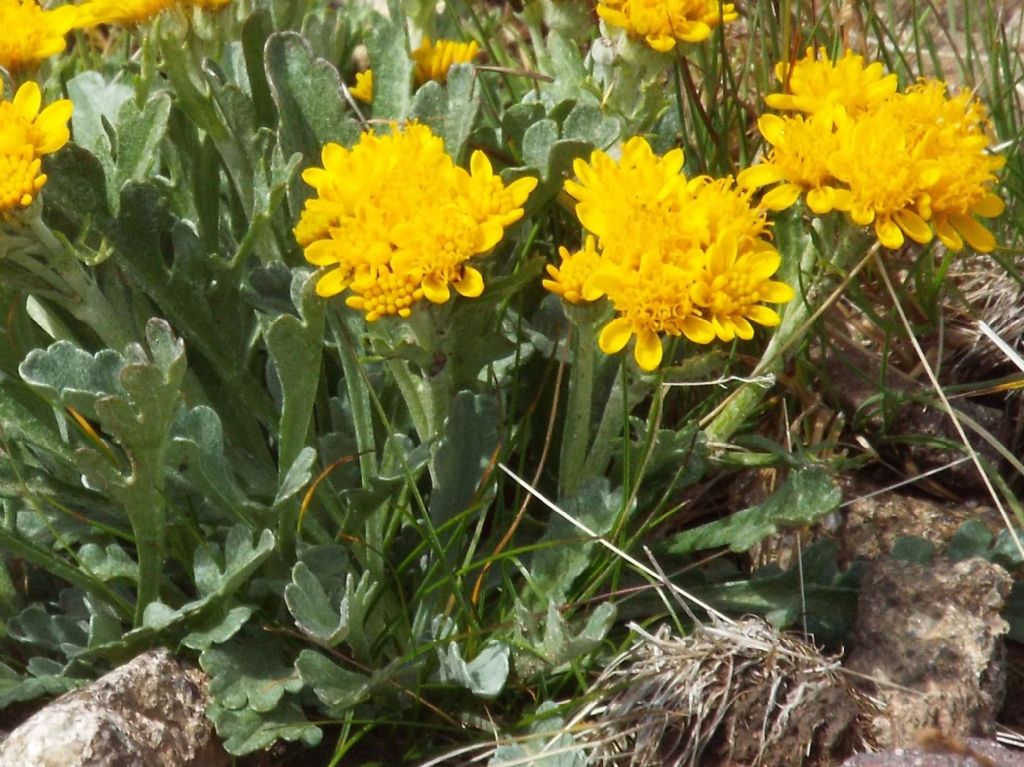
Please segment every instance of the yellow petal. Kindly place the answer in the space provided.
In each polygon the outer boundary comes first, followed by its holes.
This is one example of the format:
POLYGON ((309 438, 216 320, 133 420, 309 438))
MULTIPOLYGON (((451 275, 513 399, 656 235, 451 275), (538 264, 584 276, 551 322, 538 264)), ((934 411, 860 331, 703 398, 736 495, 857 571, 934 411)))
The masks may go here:
POLYGON ((702 318, 690 315, 684 319, 682 325, 683 334, 691 341, 698 344, 707 344, 713 341, 715 337, 715 331, 713 325, 702 318))
POLYGON ((477 270, 468 266, 463 268, 463 273, 461 279, 453 283, 456 291, 464 297, 473 298, 480 296, 484 288, 484 282, 481 273, 477 270))
POLYGON ((745 169, 739 173, 736 180, 737 184, 744 189, 755 189, 775 183, 784 180, 784 175, 776 166, 766 163, 761 163, 745 169))
POLYGON ((737 315, 728 319, 734 329, 737 336, 744 340, 749 340, 753 338, 754 330, 745 317, 737 315))
POLYGON ((937 217, 933 222, 936 233, 942 243, 949 249, 953 251, 958 251, 962 249, 964 244, 963 240, 953 226, 947 221, 945 217, 937 217))
POLYGON ((784 303, 792 300, 795 294, 793 289, 787 284, 779 281, 765 281, 758 286, 758 291, 761 300, 773 303, 784 303))
POLYGON ((974 250, 979 253, 987 253, 992 251, 996 245, 995 237, 979 222, 969 215, 950 216, 950 222, 974 250))
POLYGON ((470 167, 471 173, 473 177, 489 178, 494 176, 490 160, 483 151, 479 150, 475 150, 471 156, 470 167))
POLYGON ((910 238, 919 243, 924 244, 930 242, 933 236, 933 231, 927 222, 920 216, 916 213, 910 210, 905 209, 896 212, 893 217, 896 223, 910 238))
POLYGON ((634 358, 641 369, 648 372, 655 370, 661 363, 663 356, 663 348, 659 335, 650 329, 644 329, 638 333, 634 351, 634 358))
POLYGON ((349 286, 349 276, 347 270, 336 268, 326 273, 317 281, 316 288, 316 293, 323 297, 330 297, 342 292, 349 286))
POLYGON ((749 306, 745 308, 745 316, 750 320, 766 327, 777 327, 780 323, 780 318, 777 312, 770 308, 759 304, 749 306))
POLYGON ((817 215, 824 215, 830 212, 834 209, 834 190, 830 187, 818 187, 809 190, 806 196, 806 202, 809 209, 817 215))
POLYGON ((767 192, 762 199, 762 205, 766 208, 773 211, 780 211, 790 207, 798 200, 801 192, 800 188, 793 184, 782 184, 767 192))
POLYGON ((422 283, 424 297, 429 301, 436 304, 441 304, 447 302, 450 298, 450 292, 447 282, 443 280, 434 274, 429 274, 424 277, 422 283))
POLYGON ((785 134, 785 120, 777 115, 765 114, 760 117, 757 122, 758 128, 765 140, 774 146, 782 142, 785 134))
MULTIPOLYGON (((19 87, 14 97, 12 104, 16 112, 31 122, 38 115, 42 100, 42 96, 39 86, 33 81, 27 81, 19 87)), ((3 30, 5 35, 17 34, 17 30, 3 30)))
POLYGON ((994 194, 987 194, 972 208, 974 214, 987 218, 997 217, 1002 214, 1005 208, 1005 202, 998 196, 994 194))
POLYGON ((722 322, 718 317, 712 317, 711 324, 718 339, 724 342, 731 342, 735 337, 735 330, 729 321, 722 322))
POLYGON ((880 243, 885 247, 889 249, 897 249, 903 245, 905 240, 903 232, 895 222, 888 218, 883 218, 879 217, 875 222, 874 228, 880 243))
POLYGON ((608 323, 601 331, 598 341, 599 348, 606 354, 612 355, 622 350, 628 342, 633 333, 632 323, 628 318, 619 317, 608 323))

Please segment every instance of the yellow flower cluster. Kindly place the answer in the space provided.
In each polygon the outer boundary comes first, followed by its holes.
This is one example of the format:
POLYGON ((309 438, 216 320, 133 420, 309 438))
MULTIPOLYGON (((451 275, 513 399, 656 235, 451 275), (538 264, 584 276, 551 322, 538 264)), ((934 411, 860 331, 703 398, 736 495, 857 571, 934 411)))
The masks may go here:
POLYGON ((779 324, 779 315, 761 302, 782 303, 794 297, 791 287, 771 279, 782 259, 769 242, 765 212, 750 205, 750 193, 737 188, 732 179, 686 178, 682 171, 684 157, 681 148, 657 157, 644 139, 636 136, 625 143, 618 161, 602 151, 593 152, 588 162, 577 158, 573 167, 576 178, 565 183, 565 191, 577 201, 576 215, 589 233, 582 250, 574 254, 562 247, 560 267, 550 266, 543 286, 572 303, 608 298, 617 315, 600 331, 599 346, 607 354, 617 353, 635 336, 634 356, 638 365, 647 372, 656 369, 663 359, 662 335, 686 337, 697 344, 753 338, 752 322, 770 327, 779 324))
POLYGON ((128 26, 146 22, 163 12, 175 6, 189 7, 193 6, 208 10, 218 10, 228 4, 231 0, 88 0, 78 7, 80 16, 76 26, 82 28, 103 24, 115 24, 128 26))
POLYGON ((36 0, 0 0, 0 29, 5 30, 0 36, 0 66, 11 72, 34 66, 48 57, 64 50, 66 45, 65 36, 75 25, 79 12, 77 6, 67 5, 51 10, 44 10, 36 0))
POLYGON ((506 186, 494 172, 484 152, 473 152, 469 172, 454 165, 441 140, 424 125, 414 124, 401 128, 393 123, 389 134, 364 133, 352 150, 331 143, 322 148, 323 167, 307 168, 302 177, 317 193, 307 201, 294 233, 309 262, 326 269, 315 287, 321 296, 333 296, 349 289, 346 305, 364 312, 369 322, 390 314, 406 318, 421 297, 438 304, 449 300, 451 287, 462 296, 477 297, 484 289, 482 274, 466 262, 492 249, 503 237, 504 229, 522 217, 522 205, 538 182, 533 178, 522 178, 506 186))
POLYGON ((734 5, 716 0, 600 0, 596 11, 607 24, 625 29, 630 36, 643 38, 652 49, 662 52, 671 51, 678 42, 699 42, 708 38, 713 28, 722 23, 732 22, 738 18, 734 5))
POLYGON ((960 250, 966 241, 975 251, 988 252, 995 247, 994 237, 976 217, 994 218, 1004 210, 1004 203, 992 190, 1005 159, 989 152, 989 125, 984 107, 967 93, 948 95, 944 82, 925 79, 899 93, 895 75, 885 75, 881 64, 864 65, 863 58, 848 52, 835 63, 809 49, 805 58, 793 65, 779 64, 775 71, 780 82, 788 83, 789 93, 767 96, 768 106, 801 114, 781 116, 766 114, 757 121, 760 132, 771 147, 764 162, 742 171, 738 184, 751 190, 772 185, 761 204, 775 211, 791 206, 803 195, 810 210, 820 216, 834 210, 846 212, 857 225, 872 225, 882 246, 897 249, 908 239, 927 244, 936 234, 949 249, 960 250))
MULTIPOLYGON (((433 43, 425 36, 420 45, 412 54, 412 59, 415 65, 414 74, 416 86, 422 85, 431 80, 442 83, 446 81, 449 69, 456 64, 467 63, 473 60, 479 52, 479 45, 474 41, 464 43, 448 40, 439 40, 433 43)), ((373 97, 373 70, 367 70, 357 74, 355 83, 350 90, 354 98, 370 104, 373 97)))
POLYGON ((31 204, 36 194, 46 182, 47 176, 41 172, 41 157, 56 151, 66 144, 70 136, 67 124, 73 111, 70 100, 58 100, 41 111, 42 97, 38 84, 30 81, 20 86, 12 101, 0 101, 0 215, 7 215, 12 211, 31 204))

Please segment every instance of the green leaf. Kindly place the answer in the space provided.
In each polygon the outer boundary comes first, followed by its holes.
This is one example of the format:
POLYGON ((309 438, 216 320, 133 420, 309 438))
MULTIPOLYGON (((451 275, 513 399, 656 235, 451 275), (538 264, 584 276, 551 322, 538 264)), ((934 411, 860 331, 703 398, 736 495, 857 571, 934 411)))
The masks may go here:
POLYGON ((973 519, 965 522, 957 531, 946 547, 945 556, 954 562, 972 558, 978 556, 986 556, 995 538, 983 521, 973 519))
POLYGON ((522 738, 514 744, 498 746, 488 763, 488 767, 500 767, 518 765, 530 765, 530 767, 585 767, 588 762, 587 751, 582 747, 576 747, 572 734, 565 731, 565 721, 554 713, 558 710, 557 704, 549 701, 539 705, 529 732, 531 737, 522 738))
POLYGON ((592 612, 584 626, 575 635, 571 632, 570 627, 555 603, 549 603, 543 642, 543 653, 547 661, 554 667, 574 660, 583 655, 592 651, 602 642, 614 623, 617 612, 614 604, 610 602, 603 602, 592 612))
POLYGON ((475 395, 468 391, 461 391, 455 397, 442 432, 443 436, 438 447, 433 464, 436 482, 430 498, 429 511, 434 524, 438 527, 467 508, 471 502, 479 484, 498 444, 498 403, 491 395, 475 395))
POLYGON ((222 424, 216 412, 204 404, 182 412, 176 421, 172 433, 172 446, 175 452, 169 453, 168 464, 178 466, 192 484, 210 503, 215 503, 225 516, 236 518, 239 512, 252 505, 239 488, 227 458, 222 424))
POLYGON ((410 116, 413 66, 409 51, 405 28, 405 18, 398 3, 393 4, 397 12, 389 17, 379 14, 374 14, 372 31, 367 44, 370 63, 373 70, 373 97, 372 110, 374 118, 379 119, 403 121, 410 116))
POLYGON ((442 137, 447 153, 458 162, 463 161, 462 152, 475 123, 480 104, 478 84, 475 68, 470 64, 456 64, 449 69, 445 86, 430 80, 417 90, 411 106, 411 117, 429 126, 434 134, 442 137))
POLYGON ((365 675, 340 667, 321 654, 311 650, 303 650, 296 661, 295 668, 303 682, 312 689, 321 703, 332 709, 332 715, 338 715, 337 711, 354 706, 367 698, 370 691, 370 678, 365 675))
POLYGON ((348 145, 353 144, 361 132, 342 96, 340 75, 330 63, 315 56, 308 42, 299 34, 292 32, 279 32, 267 38, 265 49, 266 74, 279 116, 280 145, 285 157, 299 151, 309 162, 319 158, 322 145, 333 141, 348 145))
MULTIPOLYGON (((22 442, 57 456, 67 463, 73 463, 73 454, 68 444, 63 441, 54 427, 47 425, 44 419, 47 414, 41 412, 39 400, 31 397, 22 386, 18 386, 11 380, 0 380, 0 423, 3 429, 3 438, 12 442, 22 442)), ((50 422, 56 425, 51 417, 50 422)))
POLYGON ((460 649, 455 642, 449 642, 447 650, 438 649, 441 681, 455 683, 471 691, 474 695, 486 699, 494 699, 503 689, 509 673, 509 646, 503 642, 492 640, 487 643, 476 657, 469 663, 463 660, 460 649))
POLYGON ((307 484, 312 477, 312 473, 316 460, 316 451, 310 447, 305 447, 299 452, 294 461, 282 478, 281 483, 274 501, 274 506, 276 510, 299 493, 307 484))
POLYGON ((348 601, 342 598, 336 607, 317 578, 304 562, 298 562, 292 569, 292 582, 286 586, 284 594, 285 602, 299 629, 317 642, 328 647, 333 647, 346 639, 350 631, 348 601))
POLYGON ((99 398, 125 394, 120 375, 125 365, 125 360, 119 353, 108 349, 93 355, 66 341, 57 341, 44 350, 36 349, 29 353, 19 367, 20 376, 47 400, 54 404, 73 407, 86 417, 94 420, 98 417, 94 405, 99 398))
POLYGON ((141 110, 131 98, 124 102, 119 109, 116 130, 117 145, 116 168, 114 191, 118 192, 123 184, 130 180, 141 181, 149 177, 152 169, 159 159, 158 148, 166 132, 171 108, 171 97, 163 91, 151 95, 141 110))
POLYGON ((111 206, 108 197, 106 171, 96 156, 76 143, 68 143, 58 152, 45 158, 43 166, 47 176, 46 194, 42 196, 48 221, 53 213, 58 213, 58 224, 68 228, 70 236, 75 236, 90 223, 102 231, 106 231, 112 224, 111 206))
POLYGON ((212 613, 208 618, 193 625, 193 630, 180 641, 183 645, 192 649, 204 651, 216 644, 221 644, 232 638, 248 621, 254 612, 253 608, 247 605, 237 605, 223 614, 212 613))
POLYGON ((607 149, 619 138, 621 130, 620 120, 614 117, 606 116, 598 105, 589 103, 581 103, 576 105, 567 117, 563 125, 562 136, 567 139, 575 139, 586 142, 598 149, 607 149))
MULTIPOLYGON (((587 569, 598 550, 598 544, 585 541, 586 536, 577 528, 559 516, 552 518, 546 531, 538 543, 529 568, 530 577, 526 601, 532 608, 544 610, 551 601, 559 604, 566 602, 573 583, 587 569)), ((608 479, 602 477, 585 482, 576 495, 562 502, 561 509, 599 535, 608 533, 622 509, 623 501, 621 489, 611 490, 608 479)))
POLYGON ((103 547, 89 542, 79 550, 78 555, 81 566, 105 582, 119 580, 131 583, 137 582, 138 576, 138 564, 132 560, 120 545, 116 543, 110 543, 103 547))
POLYGON ((670 538, 665 550, 674 554, 683 554, 727 545, 734 552, 743 552, 782 529, 807 526, 837 509, 841 500, 841 493, 828 473, 815 467, 793 471, 782 488, 764 502, 731 515, 725 519, 709 523, 670 538))
POLYGON ((60 674, 51 674, 40 676, 24 676, 19 674, 3 662, 0 662, 0 711, 13 703, 23 702, 46 696, 57 696, 83 685, 86 681, 66 677, 60 674))
POLYGON ((247 632, 228 643, 205 650, 200 656, 199 664, 210 677, 209 689, 212 700, 220 707, 236 710, 248 708, 255 712, 265 713, 273 711, 287 692, 295 693, 302 689, 303 683, 293 668, 284 661, 280 644, 260 633, 247 632))
MULTIPOLYGON (((132 89, 126 84, 115 81, 108 83, 98 71, 85 71, 67 82, 68 94, 75 106, 71 121, 76 144, 92 153, 106 170, 107 177, 111 179, 115 177, 115 167, 111 137, 107 128, 117 126, 118 114, 122 106, 132 98, 132 89)), ((117 194, 117 189, 112 187, 111 194, 117 194)))
POLYGON ((207 715, 214 724, 218 734, 223 740, 223 746, 231 755, 242 756, 263 750, 280 739, 291 742, 299 741, 308 747, 316 746, 322 738, 322 731, 307 720, 300 707, 291 701, 286 701, 269 712, 257 712, 251 709, 234 710, 215 704, 207 708, 207 715))
POLYGON ((927 564, 933 559, 936 549, 934 543, 924 538, 917 536, 905 535, 897 537, 893 544, 890 554, 893 559, 921 564, 927 564))
POLYGON ((300 308, 301 319, 289 314, 280 315, 270 323, 265 332, 268 351, 273 361, 282 392, 282 402, 279 432, 278 460, 281 472, 291 466, 306 443, 317 389, 319 385, 326 302, 315 293, 316 278, 306 271, 298 271, 293 276, 292 289, 296 306, 300 308))
POLYGON ((529 128, 543 120, 546 114, 543 104, 532 102, 512 105, 501 115, 501 124, 507 141, 521 150, 525 134, 529 128))
POLYGON ((265 529, 259 532, 259 538, 253 544, 253 531, 246 526, 238 525, 231 528, 227 535, 224 546, 224 569, 219 567, 209 547, 204 546, 196 549, 194 567, 194 580, 199 591, 206 596, 215 596, 224 597, 240 588, 274 551, 275 537, 271 531, 265 529))

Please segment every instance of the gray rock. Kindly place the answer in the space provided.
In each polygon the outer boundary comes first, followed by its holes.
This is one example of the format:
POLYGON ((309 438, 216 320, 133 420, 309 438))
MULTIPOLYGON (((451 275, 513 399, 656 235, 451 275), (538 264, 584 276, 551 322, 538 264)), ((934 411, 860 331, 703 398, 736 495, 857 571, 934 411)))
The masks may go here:
POLYGON ((181 665, 167 650, 157 649, 146 653, 106 675, 87 687, 64 695, 42 709, 14 730, 0 745, 0 767, 225 767, 229 761, 204 713, 208 700, 205 676, 197 669, 181 665))
POLYGON ((865 573, 861 587, 854 644, 846 667, 874 682, 873 696, 883 704, 884 715, 875 719, 875 738, 882 747, 913 747, 922 731, 935 730, 955 740, 972 735, 992 736, 996 714, 1002 705, 1006 676, 1002 638, 1009 627, 999 614, 1013 581, 1002 568, 980 558, 954 563, 943 560, 927 565, 887 560, 872 563, 865 573))

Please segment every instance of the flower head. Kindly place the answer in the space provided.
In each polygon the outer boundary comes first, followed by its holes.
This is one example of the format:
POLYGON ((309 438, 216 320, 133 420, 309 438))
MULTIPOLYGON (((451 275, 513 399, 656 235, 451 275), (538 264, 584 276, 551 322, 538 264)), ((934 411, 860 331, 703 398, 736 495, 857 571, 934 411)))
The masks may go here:
POLYGON ((731 178, 715 179, 703 176, 688 180, 682 173, 683 153, 677 149, 658 157, 643 138, 634 137, 624 144, 618 161, 600 150, 574 164, 576 178, 565 183, 566 192, 578 201, 575 213, 589 233, 583 250, 573 255, 562 247, 560 268, 549 266, 544 286, 570 302, 608 297, 616 316, 600 331, 599 346, 607 354, 617 353, 635 338, 634 357, 641 370, 653 370, 662 362, 662 336, 684 337, 702 345, 715 339, 752 338, 752 322, 768 326, 778 325, 778 315, 760 302, 780 303, 792 299, 792 291, 785 284, 769 280, 781 261, 769 242, 765 212, 750 203, 750 192, 736 186, 731 178))
POLYGON ((75 24, 79 11, 76 6, 67 5, 51 10, 43 10, 36 0, 0 0, 0 29, 6 30, 0 37, 0 66, 9 71, 15 71, 34 66, 46 58, 64 50, 66 45, 65 36, 75 24))
POLYGON ((522 216, 522 206, 537 180, 524 178, 506 186, 495 176, 487 158, 479 150, 472 155, 469 172, 456 167, 444 149, 443 142, 425 126, 413 124, 402 129, 393 124, 391 134, 364 133, 351 150, 331 143, 322 150, 322 167, 307 168, 302 177, 317 193, 306 204, 294 232, 308 262, 326 269, 317 283, 317 292, 324 297, 350 291, 346 305, 364 312, 369 322, 384 316, 408 317, 420 298, 439 304, 450 300, 452 290, 466 297, 480 296, 484 287, 483 276, 468 260, 492 249, 501 239, 507 226, 522 216))
POLYGON ((880 61, 865 67, 863 57, 848 51, 834 63, 829 59, 824 48, 808 48, 804 59, 792 64, 783 61, 776 65, 776 76, 786 89, 786 93, 772 94, 766 97, 766 104, 774 109, 797 111, 807 113, 830 114, 837 108, 843 108, 847 113, 855 114, 871 107, 896 92, 898 84, 895 74, 886 74, 880 61))
POLYGON ((542 284, 545 289, 561 297, 569 303, 580 303, 600 298, 600 291, 586 291, 585 284, 603 263, 601 255, 596 249, 596 241, 592 235, 587 235, 583 249, 571 254, 563 245, 558 250, 561 262, 558 267, 550 264, 546 266, 546 270, 551 279, 543 279, 542 284))
POLYGON ((445 83, 450 67, 455 64, 467 63, 473 60, 479 51, 479 45, 474 41, 464 43, 448 40, 439 40, 432 43, 429 37, 424 36, 420 46, 412 54, 412 58, 415 65, 415 79, 418 86, 432 80, 445 83))
POLYGON ((757 127, 770 146, 764 161, 743 171, 737 181, 748 189, 774 186, 762 197, 762 207, 781 211, 804 195, 811 211, 820 215, 836 210, 847 212, 854 224, 872 226, 882 246, 894 250, 909 240, 927 244, 936 234, 949 249, 960 250, 965 241, 981 253, 995 248, 995 238, 978 219, 998 216, 1005 204, 992 190, 1004 160, 988 151, 990 128, 984 107, 967 93, 950 96, 943 82, 925 79, 899 93, 893 75, 884 75, 880 65, 865 66, 861 57, 847 53, 835 64, 813 57, 809 50, 807 58, 790 68, 782 63, 777 70, 780 79, 790 77, 790 93, 770 96, 765 101, 778 108, 808 112, 807 116, 762 115, 757 127))
POLYGON ((228 4, 231 0, 88 0, 78 7, 80 15, 74 26, 82 28, 104 24, 115 24, 128 26, 145 23, 161 13, 176 6, 187 7, 192 6, 211 11, 218 10, 228 4))
POLYGON ((652 49, 662 52, 671 51, 678 42, 699 42, 708 38, 713 28, 722 23, 732 22, 738 17, 733 3, 724 3, 717 0, 600 0, 596 11, 607 24, 625 29, 630 36, 644 39, 652 49))
POLYGON ((12 101, 0 101, 0 213, 6 214, 12 210, 30 205, 36 194, 46 182, 47 176, 41 172, 41 157, 56 151, 66 144, 70 136, 67 125, 73 107, 69 100, 60 100, 39 111, 43 100, 36 82, 29 81, 19 88, 12 101))
POLYGON ((355 83, 350 89, 350 92, 353 97, 365 103, 371 103, 373 96, 373 71, 369 69, 356 74, 355 83))

